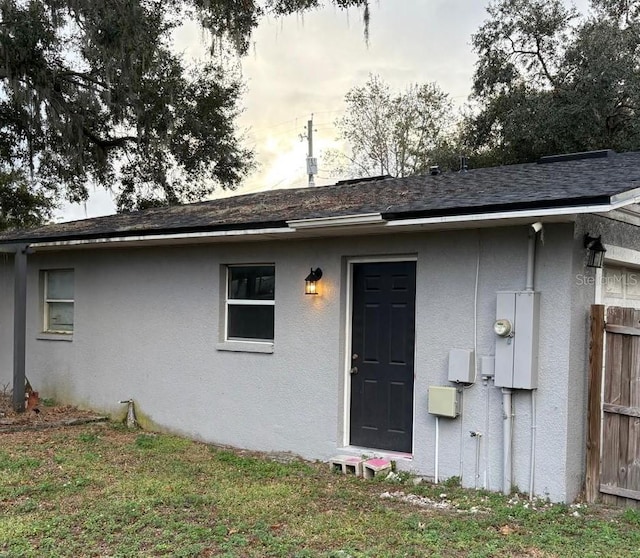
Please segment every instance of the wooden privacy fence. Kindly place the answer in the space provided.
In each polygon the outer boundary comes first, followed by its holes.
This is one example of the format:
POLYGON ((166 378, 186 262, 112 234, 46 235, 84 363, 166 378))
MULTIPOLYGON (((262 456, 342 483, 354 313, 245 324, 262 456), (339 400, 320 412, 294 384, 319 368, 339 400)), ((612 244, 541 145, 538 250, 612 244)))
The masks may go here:
POLYGON ((608 307, 604 320, 604 305, 593 305, 591 310, 587 455, 586 496, 589 503, 601 499, 606 503, 636 507, 640 506, 640 310, 630 308, 608 307))

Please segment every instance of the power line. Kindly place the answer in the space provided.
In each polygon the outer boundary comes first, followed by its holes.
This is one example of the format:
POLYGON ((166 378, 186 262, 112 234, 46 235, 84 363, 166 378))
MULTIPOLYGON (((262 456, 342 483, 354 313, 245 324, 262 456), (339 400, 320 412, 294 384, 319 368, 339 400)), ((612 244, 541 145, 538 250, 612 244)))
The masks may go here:
MULTIPOLYGON (((272 124, 266 126, 262 126, 255 129, 259 132, 266 132, 274 128, 286 125, 286 124, 295 123, 293 127, 297 128, 298 124, 298 120, 303 120, 305 115, 297 115, 292 118, 272 124)), ((316 112, 313 113, 315 116, 323 114, 344 113, 346 109, 336 109, 332 110, 328 110, 316 112)), ((333 125, 333 122, 325 123, 320 124, 323 125, 333 125)))
MULTIPOLYGON (((270 137, 280 137, 289 134, 295 134, 299 129, 297 126, 273 133, 268 132, 273 128, 262 128, 256 129, 257 134, 253 133, 253 130, 249 130, 247 133, 248 136, 252 136, 253 139, 266 139, 270 137)), ((333 123, 323 122, 325 123, 315 124, 315 130, 326 130, 334 127, 333 123)))

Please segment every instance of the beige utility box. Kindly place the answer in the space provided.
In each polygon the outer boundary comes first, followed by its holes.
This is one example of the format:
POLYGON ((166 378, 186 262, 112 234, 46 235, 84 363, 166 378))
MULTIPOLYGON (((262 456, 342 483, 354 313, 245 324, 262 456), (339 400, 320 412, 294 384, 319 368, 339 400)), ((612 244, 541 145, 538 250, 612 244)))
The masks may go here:
POLYGON ((451 418, 456 418, 459 414, 458 392, 457 388, 442 386, 430 386, 428 393, 428 412, 434 415, 451 418))

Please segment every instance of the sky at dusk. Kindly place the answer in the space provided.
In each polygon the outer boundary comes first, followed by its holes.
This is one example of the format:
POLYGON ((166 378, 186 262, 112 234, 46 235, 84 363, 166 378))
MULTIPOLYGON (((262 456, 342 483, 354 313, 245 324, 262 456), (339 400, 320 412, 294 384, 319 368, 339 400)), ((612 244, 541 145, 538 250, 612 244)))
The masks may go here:
MULTIPOLYGON (((350 88, 364 84, 371 73, 378 74, 397 92, 412 83, 436 82, 441 89, 449 94, 455 105, 461 106, 469 96, 476 57, 471 48, 471 37, 486 18, 487 0, 372 0, 368 44, 364 38, 362 12, 358 9, 340 10, 330 5, 314 12, 277 19, 264 19, 254 33, 249 54, 241 60, 242 75, 247 87, 243 100, 244 111, 238 122, 247 146, 254 151, 259 168, 234 192, 218 191, 217 196, 230 195, 290 187, 301 187, 307 184, 306 166, 307 142, 299 137, 306 132, 307 120, 314 114, 314 154, 318 159, 317 185, 336 182, 323 161, 323 150, 339 146, 334 121, 344 113, 344 96, 350 88)), ((56 220, 71 220, 113 213, 115 209, 109 193, 96 189, 86 205, 68 205, 58 212, 56 220)), ((195 59, 203 57, 204 40, 198 29, 186 28, 175 34, 176 47, 195 59)), ((586 12, 588 0, 576 0, 573 4, 582 12, 586 12)))

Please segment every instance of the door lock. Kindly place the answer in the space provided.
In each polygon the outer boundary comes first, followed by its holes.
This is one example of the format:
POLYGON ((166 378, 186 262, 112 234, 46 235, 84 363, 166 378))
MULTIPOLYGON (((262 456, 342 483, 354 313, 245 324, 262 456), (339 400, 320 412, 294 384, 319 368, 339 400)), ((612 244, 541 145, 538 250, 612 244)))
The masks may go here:
POLYGON ((360 356, 356 353, 354 353, 352 356, 352 360, 355 360, 360 356))

